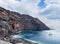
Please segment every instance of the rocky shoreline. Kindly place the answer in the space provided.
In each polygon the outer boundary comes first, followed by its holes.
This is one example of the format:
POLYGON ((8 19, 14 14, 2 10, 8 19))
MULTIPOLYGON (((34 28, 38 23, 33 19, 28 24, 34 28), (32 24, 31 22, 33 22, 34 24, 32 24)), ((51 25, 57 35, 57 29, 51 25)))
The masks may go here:
POLYGON ((16 38, 10 37, 12 38, 5 38, 0 40, 0 44, 39 44, 36 42, 31 40, 20 38, 16 38))
MULTIPOLYGON (((19 39, 18 40, 12 39, 11 35, 16 35, 16 34, 19 34, 21 31, 24 31, 27 30, 30 31, 31 29, 33 31, 49 30, 49 28, 42 22, 40 20, 31 16, 25 14, 21 14, 17 12, 12 11, 5 9, 4 8, 0 7, 0 40, 7 41, 7 42, 11 42, 12 41, 12 44, 15 44, 14 41, 17 43, 19 39), (17 42, 16 42, 17 41, 17 42)), ((23 40, 24 41, 24 40, 23 40)))

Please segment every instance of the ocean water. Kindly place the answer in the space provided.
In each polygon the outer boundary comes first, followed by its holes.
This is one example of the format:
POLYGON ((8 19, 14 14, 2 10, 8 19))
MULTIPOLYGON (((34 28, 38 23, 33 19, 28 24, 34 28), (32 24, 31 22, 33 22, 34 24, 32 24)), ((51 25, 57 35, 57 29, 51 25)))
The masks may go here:
POLYGON ((60 44, 60 31, 54 30, 47 30, 43 31, 25 31, 21 32, 18 36, 22 38, 28 39, 34 41, 38 42, 40 44, 60 44))

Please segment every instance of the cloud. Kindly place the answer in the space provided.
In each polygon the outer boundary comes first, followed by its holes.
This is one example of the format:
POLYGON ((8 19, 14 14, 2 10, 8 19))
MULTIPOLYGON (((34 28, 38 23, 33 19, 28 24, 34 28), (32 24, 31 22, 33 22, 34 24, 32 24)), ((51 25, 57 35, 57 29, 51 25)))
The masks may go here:
POLYGON ((17 11, 21 13, 32 14, 37 14, 38 12, 38 10, 37 7, 38 9, 37 5, 39 1, 40 0, 36 1, 38 0, 20 0, 22 1, 11 0, 7 1, 9 0, 0 0, 1 4, 0 2, 0 6, 1 6, 8 9, 15 11, 17 11))
POLYGON ((45 17, 47 22, 45 22, 47 25, 55 29, 60 29, 60 24, 59 26, 60 22, 60 0, 46 0, 45 3, 47 4, 46 8, 42 9, 42 12, 40 12, 41 16, 44 16, 45 17))
POLYGON ((0 6, 10 10, 15 11, 22 13, 28 14, 34 17, 37 17, 38 18, 48 26, 53 28, 56 29, 60 29, 60 25, 58 24, 60 24, 60 20, 57 19, 60 19, 60 11, 59 13, 60 9, 60 0, 45 0, 44 3, 45 4, 47 5, 43 8, 39 8, 42 7, 37 5, 42 1, 40 0, 0 0, 0 6))

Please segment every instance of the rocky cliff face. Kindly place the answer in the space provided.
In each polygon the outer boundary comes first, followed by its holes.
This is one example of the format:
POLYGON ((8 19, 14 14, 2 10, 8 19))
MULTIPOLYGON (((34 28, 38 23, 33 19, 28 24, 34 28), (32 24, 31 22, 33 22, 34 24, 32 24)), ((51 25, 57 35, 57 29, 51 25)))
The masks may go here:
MULTIPOLYGON (((4 34, 7 35, 12 33, 13 31, 15 33, 20 31, 27 30, 49 30, 49 29, 46 25, 36 18, 34 18, 31 16, 24 14, 20 14, 20 13, 7 10, 1 7, 0 6, 0 34, 2 34, 1 32, 3 32, 3 34, 4 34), (7 33, 8 34, 6 34, 6 33, 7 33)), ((3 35, 3 36, 4 36, 5 35, 3 35)))

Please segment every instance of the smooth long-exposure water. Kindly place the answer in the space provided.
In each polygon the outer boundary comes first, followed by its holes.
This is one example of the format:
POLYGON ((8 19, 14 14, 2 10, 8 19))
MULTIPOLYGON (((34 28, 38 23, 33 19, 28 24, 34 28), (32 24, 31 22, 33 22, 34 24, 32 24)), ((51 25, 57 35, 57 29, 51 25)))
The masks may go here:
POLYGON ((30 31, 25 31, 19 34, 21 38, 29 39, 37 42, 40 44, 40 43, 43 44, 60 44, 60 31, 54 30, 46 30, 44 31, 34 31, 30 32, 32 31, 28 32, 30 31))

